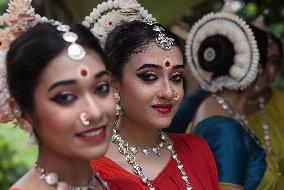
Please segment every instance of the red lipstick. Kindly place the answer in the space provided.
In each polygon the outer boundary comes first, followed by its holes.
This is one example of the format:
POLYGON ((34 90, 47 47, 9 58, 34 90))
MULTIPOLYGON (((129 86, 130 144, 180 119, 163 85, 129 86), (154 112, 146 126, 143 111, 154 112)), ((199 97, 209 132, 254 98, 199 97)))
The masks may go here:
POLYGON ((172 104, 158 104, 151 106, 151 107, 159 113, 162 114, 167 114, 171 112, 172 108, 172 104))
POLYGON ((103 126, 98 128, 93 128, 89 130, 82 132, 76 134, 75 136, 80 138, 82 141, 91 142, 97 142, 102 140, 107 136, 106 127, 107 126, 103 126))

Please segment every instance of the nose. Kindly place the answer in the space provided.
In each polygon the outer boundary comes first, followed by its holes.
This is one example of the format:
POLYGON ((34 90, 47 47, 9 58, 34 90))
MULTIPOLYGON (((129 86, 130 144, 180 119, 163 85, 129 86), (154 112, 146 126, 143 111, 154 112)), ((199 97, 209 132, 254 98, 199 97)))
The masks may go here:
POLYGON ((85 96, 86 100, 84 104, 83 103, 83 108, 80 109, 84 112, 86 112, 86 120, 90 121, 90 123, 95 123, 101 120, 104 114, 102 109, 100 105, 99 107, 99 102, 95 101, 93 97, 91 95, 87 95, 85 96))
POLYGON ((173 96, 173 91, 171 86, 169 80, 165 80, 167 81, 164 81, 161 85, 159 89, 159 93, 158 97, 162 99, 171 100, 173 96))

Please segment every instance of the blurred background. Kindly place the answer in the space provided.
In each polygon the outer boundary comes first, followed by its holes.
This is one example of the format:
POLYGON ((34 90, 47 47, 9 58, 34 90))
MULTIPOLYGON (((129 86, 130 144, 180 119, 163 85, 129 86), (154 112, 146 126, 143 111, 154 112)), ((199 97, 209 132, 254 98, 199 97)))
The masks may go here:
MULTIPOLYGON (((193 23, 203 15, 209 12, 221 10, 223 3, 221 0, 139 0, 140 3, 154 15, 160 23, 164 25, 180 37, 181 41, 185 41, 186 36, 193 23)), ((29 135, 17 128, 13 128, 11 124, 0 124, 0 189, 6 189, 28 170, 33 164, 36 158, 37 149, 36 145, 30 145, 27 143, 29 135)), ((275 34, 283 39, 284 35, 284 0, 252 0, 248 1, 240 0, 234 0, 232 6, 240 16, 249 21, 253 21, 261 15, 263 15, 266 24, 275 34)), ((33 6, 38 14, 61 21, 70 22, 78 22, 82 21, 84 17, 88 15, 97 4, 102 2, 102 0, 33 0, 33 6)), ((187 93, 190 93, 196 86, 196 84, 189 74, 187 87, 187 93)), ((284 89, 284 72, 283 70, 274 85, 284 89)), ((0 0, 0 13, 2 15, 7 7, 8 0, 0 0)))

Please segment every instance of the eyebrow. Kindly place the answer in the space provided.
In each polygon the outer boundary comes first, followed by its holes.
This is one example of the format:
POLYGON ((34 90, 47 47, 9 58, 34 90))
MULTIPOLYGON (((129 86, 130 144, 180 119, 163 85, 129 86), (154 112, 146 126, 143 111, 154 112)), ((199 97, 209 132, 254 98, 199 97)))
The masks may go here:
POLYGON ((180 68, 184 69, 186 67, 183 65, 175 65, 174 67, 173 65, 173 70, 176 69, 180 69, 180 68))
MULTIPOLYGON (((65 81, 60 81, 52 85, 48 90, 48 92, 57 87, 60 86, 73 85, 77 83, 76 80, 63 80, 65 81)), ((109 75, 111 74, 107 71, 105 70, 103 71, 102 71, 96 74, 94 78, 97 80, 98 79, 106 75, 110 76, 109 75)))
POLYGON ((147 68, 151 68, 162 69, 163 67, 159 65, 155 64, 144 64, 135 71, 137 71, 147 68))
POLYGON ((95 79, 98 79, 106 75, 110 76, 110 73, 107 71, 105 70, 100 72, 95 75, 95 79))
POLYGON ((57 87, 60 86, 73 85, 77 83, 75 80, 63 80, 65 81, 61 81, 57 82, 51 86, 48 90, 48 92, 57 87))

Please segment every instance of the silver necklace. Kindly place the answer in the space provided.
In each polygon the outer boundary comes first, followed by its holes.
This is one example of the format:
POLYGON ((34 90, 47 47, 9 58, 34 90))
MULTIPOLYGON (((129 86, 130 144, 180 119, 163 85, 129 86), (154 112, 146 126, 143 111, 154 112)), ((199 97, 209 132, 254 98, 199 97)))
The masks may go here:
POLYGON ((41 167, 36 163, 34 166, 35 170, 39 173, 39 176, 40 180, 44 180, 48 185, 53 186, 57 189, 55 190, 94 190, 96 189, 97 181, 99 181, 102 186, 108 190, 110 190, 110 189, 107 183, 98 176, 94 174, 93 173, 91 179, 87 185, 83 186, 73 186, 69 185, 64 182, 60 182, 58 179, 58 175, 56 173, 52 172, 53 173, 48 173, 41 167))
POLYGON ((277 171, 278 176, 282 176, 282 171, 281 173, 279 165, 276 159, 273 154, 272 148, 272 144, 270 138, 271 140, 269 133, 269 125, 267 116, 265 108, 265 101, 264 97, 259 97, 261 98, 258 98, 260 113, 261 113, 262 123, 263 135, 264 143, 264 147, 267 153, 268 154, 270 155, 275 163, 274 166, 277 171))
POLYGON ((246 115, 241 115, 234 107, 229 101, 222 97, 215 94, 211 95, 216 99, 216 101, 224 110, 229 111, 227 112, 235 118, 233 119, 235 119, 240 122, 240 123, 243 128, 251 137, 256 143, 258 146, 265 150, 264 146, 262 144, 257 137, 255 133, 251 128, 249 125, 249 123, 245 116, 246 115))
MULTIPOLYGON (((156 190, 156 188, 151 184, 149 178, 144 175, 142 170, 142 166, 138 164, 135 160, 135 154, 133 154, 127 141, 122 138, 118 130, 119 129, 113 129, 112 140, 112 142, 116 144, 119 148, 119 152, 125 156, 128 164, 132 165, 134 174, 140 177, 142 182, 146 185, 148 186, 149 190, 156 190)), ((163 146, 161 147, 164 147, 171 152, 171 156, 175 161, 177 165, 177 167, 181 173, 183 179, 186 185, 186 190, 193 190, 193 188, 190 183, 187 175, 181 162, 178 158, 178 156, 173 147, 173 145, 168 136, 168 135, 163 132, 160 132, 160 138, 162 141, 163 146)), ((156 145, 159 146, 160 148, 160 145, 156 145)))
MULTIPOLYGON (((163 134, 163 133, 160 132, 159 137, 159 142, 155 145, 151 147, 147 146, 143 147, 140 147, 136 145, 129 145, 128 141, 123 139, 122 138, 120 143, 121 145, 121 149, 125 149, 121 151, 125 152, 127 150, 129 150, 134 156, 138 153, 141 152, 147 156, 151 154, 152 153, 158 155, 156 156, 160 156, 160 150, 166 147, 166 140, 163 134)), ((116 131, 116 135, 118 133, 117 129, 116 131)), ((117 136, 112 136, 115 137, 117 136)))

